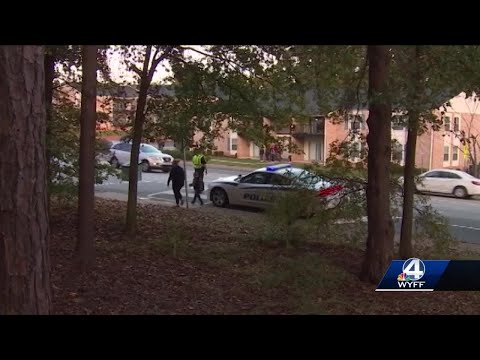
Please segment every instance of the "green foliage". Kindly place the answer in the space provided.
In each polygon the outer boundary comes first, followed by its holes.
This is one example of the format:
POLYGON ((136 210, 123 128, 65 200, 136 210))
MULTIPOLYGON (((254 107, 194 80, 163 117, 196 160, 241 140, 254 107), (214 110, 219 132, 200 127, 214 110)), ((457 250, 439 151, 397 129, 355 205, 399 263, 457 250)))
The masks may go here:
POLYGON ((440 214, 429 205, 424 205, 417 208, 417 215, 415 219, 415 224, 414 228, 415 234, 415 245, 418 251, 422 251, 423 256, 442 259, 447 258, 456 242, 448 230, 448 222, 446 218, 440 214))
MULTIPOLYGON (((55 83, 58 83, 58 80, 66 81, 75 83, 79 83, 81 79, 81 69, 82 65, 81 52, 82 45, 48 45, 44 48, 47 54, 53 57, 56 68, 55 83)), ((110 69, 107 60, 107 54, 109 49, 109 45, 100 45, 97 60, 97 66, 103 81, 110 81, 110 69)))
MULTIPOLYGON (((50 157, 49 177, 50 181, 49 187, 52 194, 61 194, 67 196, 71 196, 77 192, 77 183, 79 172, 80 129, 79 124, 80 110, 67 103, 63 103, 52 108, 52 116, 47 125, 48 129, 47 144, 50 157)), ((110 142, 101 139, 96 142, 96 166, 95 179, 96 183, 101 183, 110 176, 117 175, 117 171, 108 164, 100 161, 108 152, 110 142)))
MULTIPOLYGON (((397 178, 403 176, 404 172, 404 166, 400 165, 397 163, 391 163, 390 167, 391 175, 392 178, 397 178)), ((415 175, 419 175, 427 171, 428 171, 428 169, 422 168, 415 168, 414 171, 415 175)))
POLYGON ((109 136, 125 136, 128 134, 124 131, 120 130, 104 130, 106 131, 101 131, 99 134, 100 138, 101 138, 109 136))
MULTIPOLYGON (((291 152, 301 152, 293 143, 281 143, 263 128, 263 117, 274 119, 276 128, 290 126, 293 117, 299 123, 309 120, 311 114, 348 107, 345 103, 352 104, 352 86, 364 80, 365 71, 358 75, 355 69, 361 67, 365 70, 364 57, 364 46, 220 46, 216 45, 198 47, 178 46, 172 47, 166 56, 172 69, 167 93, 152 96, 149 101, 145 135, 150 138, 169 137, 177 142, 213 150, 213 139, 219 136, 223 125, 227 120, 229 129, 236 131, 260 146, 276 143, 283 149, 287 149, 291 152), (199 131, 205 134, 200 144, 193 144, 193 134, 199 131), (190 57, 186 51, 197 53, 202 59, 190 57)), ((127 62, 132 62, 135 52, 125 47, 123 51, 127 62)))
POLYGON ((308 235, 309 229, 304 226, 302 219, 311 215, 314 205, 314 192, 308 190, 304 190, 299 188, 291 191, 278 194, 272 205, 268 208, 266 213, 267 217, 267 225, 264 233, 262 237, 262 242, 269 244, 278 244, 283 243, 287 249, 292 246, 297 246, 303 242, 308 235))
MULTIPOLYGON (((274 246, 283 243, 287 247, 300 244, 302 240, 311 239, 322 242, 347 243, 355 246, 362 245, 367 235, 367 222, 365 221, 367 213, 366 192, 366 170, 352 167, 336 166, 331 164, 327 166, 306 166, 307 169, 333 184, 340 184, 343 188, 340 199, 335 206, 328 206, 310 193, 306 191, 293 191, 279 198, 267 212, 268 225, 261 237, 262 243, 274 246), (314 216, 305 218, 306 213, 314 216)), ((418 213, 415 223, 416 227, 415 239, 417 244, 423 244, 425 240, 432 242, 432 247, 424 251, 435 254, 446 254, 453 243, 445 219, 437 213, 428 204, 430 198, 419 194, 415 199, 414 205, 418 213)), ((392 217, 401 217, 403 198, 402 187, 392 178, 390 202, 392 217)))

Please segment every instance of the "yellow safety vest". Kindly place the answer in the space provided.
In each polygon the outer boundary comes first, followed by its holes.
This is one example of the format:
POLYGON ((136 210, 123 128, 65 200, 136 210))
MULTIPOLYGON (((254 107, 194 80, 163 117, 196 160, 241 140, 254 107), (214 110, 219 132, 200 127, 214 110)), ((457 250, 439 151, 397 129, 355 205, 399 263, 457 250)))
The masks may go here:
POLYGON ((194 155, 192 158, 192 160, 194 168, 201 168, 202 166, 201 160, 202 160, 203 155, 194 155))

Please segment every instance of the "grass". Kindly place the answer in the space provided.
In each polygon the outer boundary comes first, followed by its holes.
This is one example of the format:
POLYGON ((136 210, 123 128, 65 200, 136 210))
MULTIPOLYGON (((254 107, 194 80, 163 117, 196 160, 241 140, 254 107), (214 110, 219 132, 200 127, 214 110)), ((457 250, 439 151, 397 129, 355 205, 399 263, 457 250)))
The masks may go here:
MULTIPOLYGON (((249 168, 257 168, 274 164, 287 163, 287 160, 283 160, 279 162, 262 162, 257 159, 240 159, 225 157, 210 157, 209 163, 215 164, 219 164, 229 166, 239 166, 249 168)), ((301 167, 305 164, 299 163, 292 163, 293 166, 297 166, 301 167)))

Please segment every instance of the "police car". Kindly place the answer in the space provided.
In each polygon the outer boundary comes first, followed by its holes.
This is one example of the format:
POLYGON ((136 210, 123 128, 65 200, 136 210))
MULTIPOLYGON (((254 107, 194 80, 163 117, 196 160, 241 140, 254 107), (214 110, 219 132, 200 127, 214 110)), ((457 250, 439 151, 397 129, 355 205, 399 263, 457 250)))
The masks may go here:
POLYGON ((208 196, 214 205, 218 207, 224 207, 228 205, 238 205, 259 208, 267 208, 275 199, 276 195, 283 193, 281 192, 297 189, 307 189, 312 191, 312 195, 318 196, 318 198, 325 201, 327 207, 335 207, 340 201, 341 185, 335 185, 326 181, 317 175, 300 168, 294 167, 290 164, 279 164, 258 169, 249 174, 244 176, 240 175, 220 178, 210 182, 207 191, 208 196))

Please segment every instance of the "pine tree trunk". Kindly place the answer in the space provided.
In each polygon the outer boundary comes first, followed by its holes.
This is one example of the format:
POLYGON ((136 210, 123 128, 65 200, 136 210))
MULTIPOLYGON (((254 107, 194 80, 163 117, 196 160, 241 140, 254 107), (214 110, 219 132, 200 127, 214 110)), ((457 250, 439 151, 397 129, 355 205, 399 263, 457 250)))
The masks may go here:
POLYGON ((51 298, 48 243, 49 239, 49 229, 47 205, 46 146, 46 117, 44 85, 44 48, 40 46, 14 46, 0 46, 0 212, 0 314, 49 314, 51 310, 51 298))
POLYGON ((96 117, 96 98, 97 76, 97 58, 98 46, 92 45, 84 45, 82 49, 82 90, 80 123, 81 127, 80 140, 79 188, 78 197, 78 236, 76 249, 77 263, 81 272, 86 271, 93 265, 95 256, 95 233, 94 210, 95 159, 95 139, 96 117))
POLYGON ((415 187, 415 163, 416 147, 419 125, 419 116, 420 114, 418 101, 421 89, 420 56, 420 46, 416 45, 411 65, 412 67, 411 85, 412 91, 410 97, 410 109, 408 109, 408 132, 406 148, 406 155, 404 171, 403 209, 401 231, 399 252, 402 259, 407 259, 413 256, 412 234, 413 224, 413 214, 415 187))
MULTIPOLYGON (((53 97, 53 82, 55 78, 55 59, 53 55, 46 53, 44 62, 45 78, 45 90, 46 112, 46 121, 47 125, 46 132, 46 138, 48 139, 50 135, 49 127, 50 127, 52 115, 53 97)), ((47 173, 47 191, 51 183, 52 174, 51 173, 51 157, 48 145, 46 151, 47 173)), ((50 192, 48 192, 48 208, 50 212, 50 192)))
POLYGON ((366 252, 361 276, 362 280, 376 283, 380 280, 392 259, 394 230, 392 218, 390 212, 390 184, 389 180, 390 172, 391 146, 391 105, 388 96, 388 86, 390 55, 387 46, 373 46, 368 46, 367 54, 369 63, 369 117, 367 121, 369 132, 367 136, 368 150, 368 174, 367 197, 368 231, 366 252))

